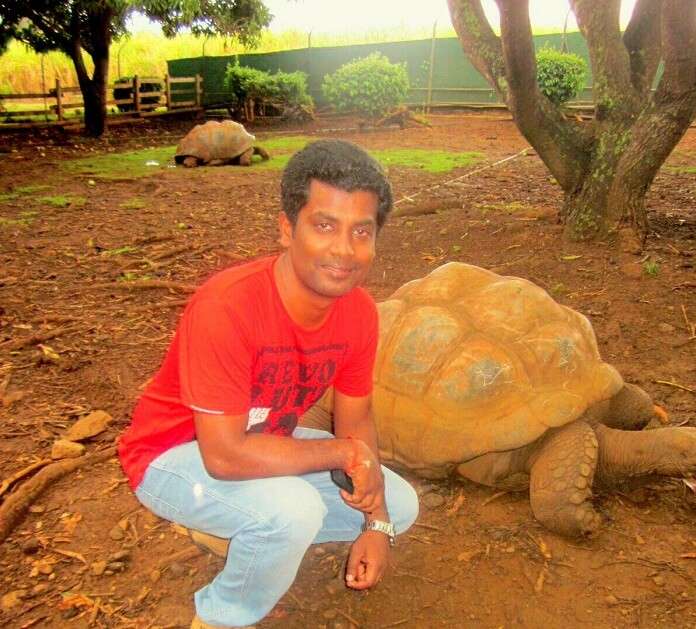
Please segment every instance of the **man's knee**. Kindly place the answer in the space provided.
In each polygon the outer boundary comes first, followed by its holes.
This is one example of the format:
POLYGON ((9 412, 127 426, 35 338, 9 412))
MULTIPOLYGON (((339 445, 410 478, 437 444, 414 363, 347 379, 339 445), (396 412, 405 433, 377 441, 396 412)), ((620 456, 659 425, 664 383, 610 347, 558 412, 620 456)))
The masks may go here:
POLYGON ((270 530, 271 534, 284 536, 299 542, 311 542, 321 528, 327 512, 326 507, 318 491, 311 485, 302 479, 294 477, 278 479, 278 485, 273 493, 269 498, 273 505, 272 509, 266 513, 265 524, 270 530))
POLYGON ((413 487, 406 481, 397 475, 393 475, 388 481, 387 497, 388 509, 391 519, 394 524, 397 534, 403 533, 411 527, 417 519, 419 512, 419 505, 417 493, 413 487))

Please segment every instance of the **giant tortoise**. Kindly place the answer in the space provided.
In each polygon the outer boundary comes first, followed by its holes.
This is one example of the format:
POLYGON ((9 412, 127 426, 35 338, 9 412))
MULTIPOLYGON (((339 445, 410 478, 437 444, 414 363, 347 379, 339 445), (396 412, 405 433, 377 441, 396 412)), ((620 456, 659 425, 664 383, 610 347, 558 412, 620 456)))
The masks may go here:
POLYGON ((211 121, 196 126, 182 139, 177 147, 175 157, 175 163, 188 167, 203 165, 237 164, 245 166, 251 165, 253 154, 259 154, 263 160, 268 160, 270 156, 263 148, 254 145, 255 136, 247 132, 242 125, 230 120, 225 120, 221 122, 211 121))
MULTIPOLYGON (((373 405, 382 460, 388 465, 403 468, 427 478, 443 478, 457 474, 478 483, 510 489, 529 486, 533 515, 549 529, 570 536, 595 532, 601 520, 591 503, 593 481, 652 473, 674 476, 696 471, 696 427, 665 427, 641 431, 654 418, 666 420, 666 414, 637 386, 625 383, 617 370, 601 359, 591 325, 585 316, 554 301, 543 289, 524 279, 500 276, 476 266, 452 262, 436 269, 427 276, 404 285, 379 306, 380 340, 374 375, 373 405)), ((330 429, 330 396, 326 396, 302 418, 302 425, 330 429)))

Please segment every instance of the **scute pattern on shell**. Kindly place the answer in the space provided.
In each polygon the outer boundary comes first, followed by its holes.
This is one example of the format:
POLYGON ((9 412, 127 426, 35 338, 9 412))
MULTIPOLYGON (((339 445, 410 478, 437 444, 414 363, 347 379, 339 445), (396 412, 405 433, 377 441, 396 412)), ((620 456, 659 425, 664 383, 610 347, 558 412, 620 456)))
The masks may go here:
POLYGON ((524 279, 501 276, 476 266, 453 262, 436 269, 425 278, 407 283, 380 305, 380 342, 374 377, 375 384, 374 403, 383 456, 429 477, 447 476, 456 465, 486 453, 509 450, 532 443, 549 428, 564 425, 578 418, 590 405, 613 396, 624 383, 618 371, 601 360, 592 328, 585 316, 555 302, 544 290, 524 279))
POLYGON ((180 161, 189 156, 196 157, 204 163, 208 163, 214 160, 230 160, 240 155, 252 147, 255 140, 255 136, 247 132, 242 124, 229 120, 219 121, 209 121, 203 124, 195 126, 180 142, 176 149, 175 160, 180 161))

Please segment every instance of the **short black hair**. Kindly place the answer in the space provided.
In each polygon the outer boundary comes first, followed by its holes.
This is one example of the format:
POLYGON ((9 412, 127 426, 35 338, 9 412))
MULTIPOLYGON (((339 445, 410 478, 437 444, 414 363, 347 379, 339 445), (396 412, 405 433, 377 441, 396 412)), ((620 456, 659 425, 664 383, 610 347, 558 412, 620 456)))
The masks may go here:
POLYGON ((300 210, 308 203, 310 181, 315 179, 347 192, 360 190, 374 192, 378 198, 378 207, 376 220, 378 228, 382 227, 393 202, 391 187, 380 164, 363 149, 350 142, 334 139, 326 139, 311 143, 293 155, 285 168, 281 182, 281 201, 282 209, 294 227, 300 210))

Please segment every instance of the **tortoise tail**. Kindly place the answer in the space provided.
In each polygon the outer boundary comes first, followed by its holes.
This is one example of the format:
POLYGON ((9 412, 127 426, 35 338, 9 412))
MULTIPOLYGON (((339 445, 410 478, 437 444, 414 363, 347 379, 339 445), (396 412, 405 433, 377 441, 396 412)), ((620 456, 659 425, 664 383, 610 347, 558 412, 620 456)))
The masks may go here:
POLYGON ((260 155, 263 161, 266 161, 270 159, 270 155, 266 150, 259 146, 253 146, 254 154, 260 155))

